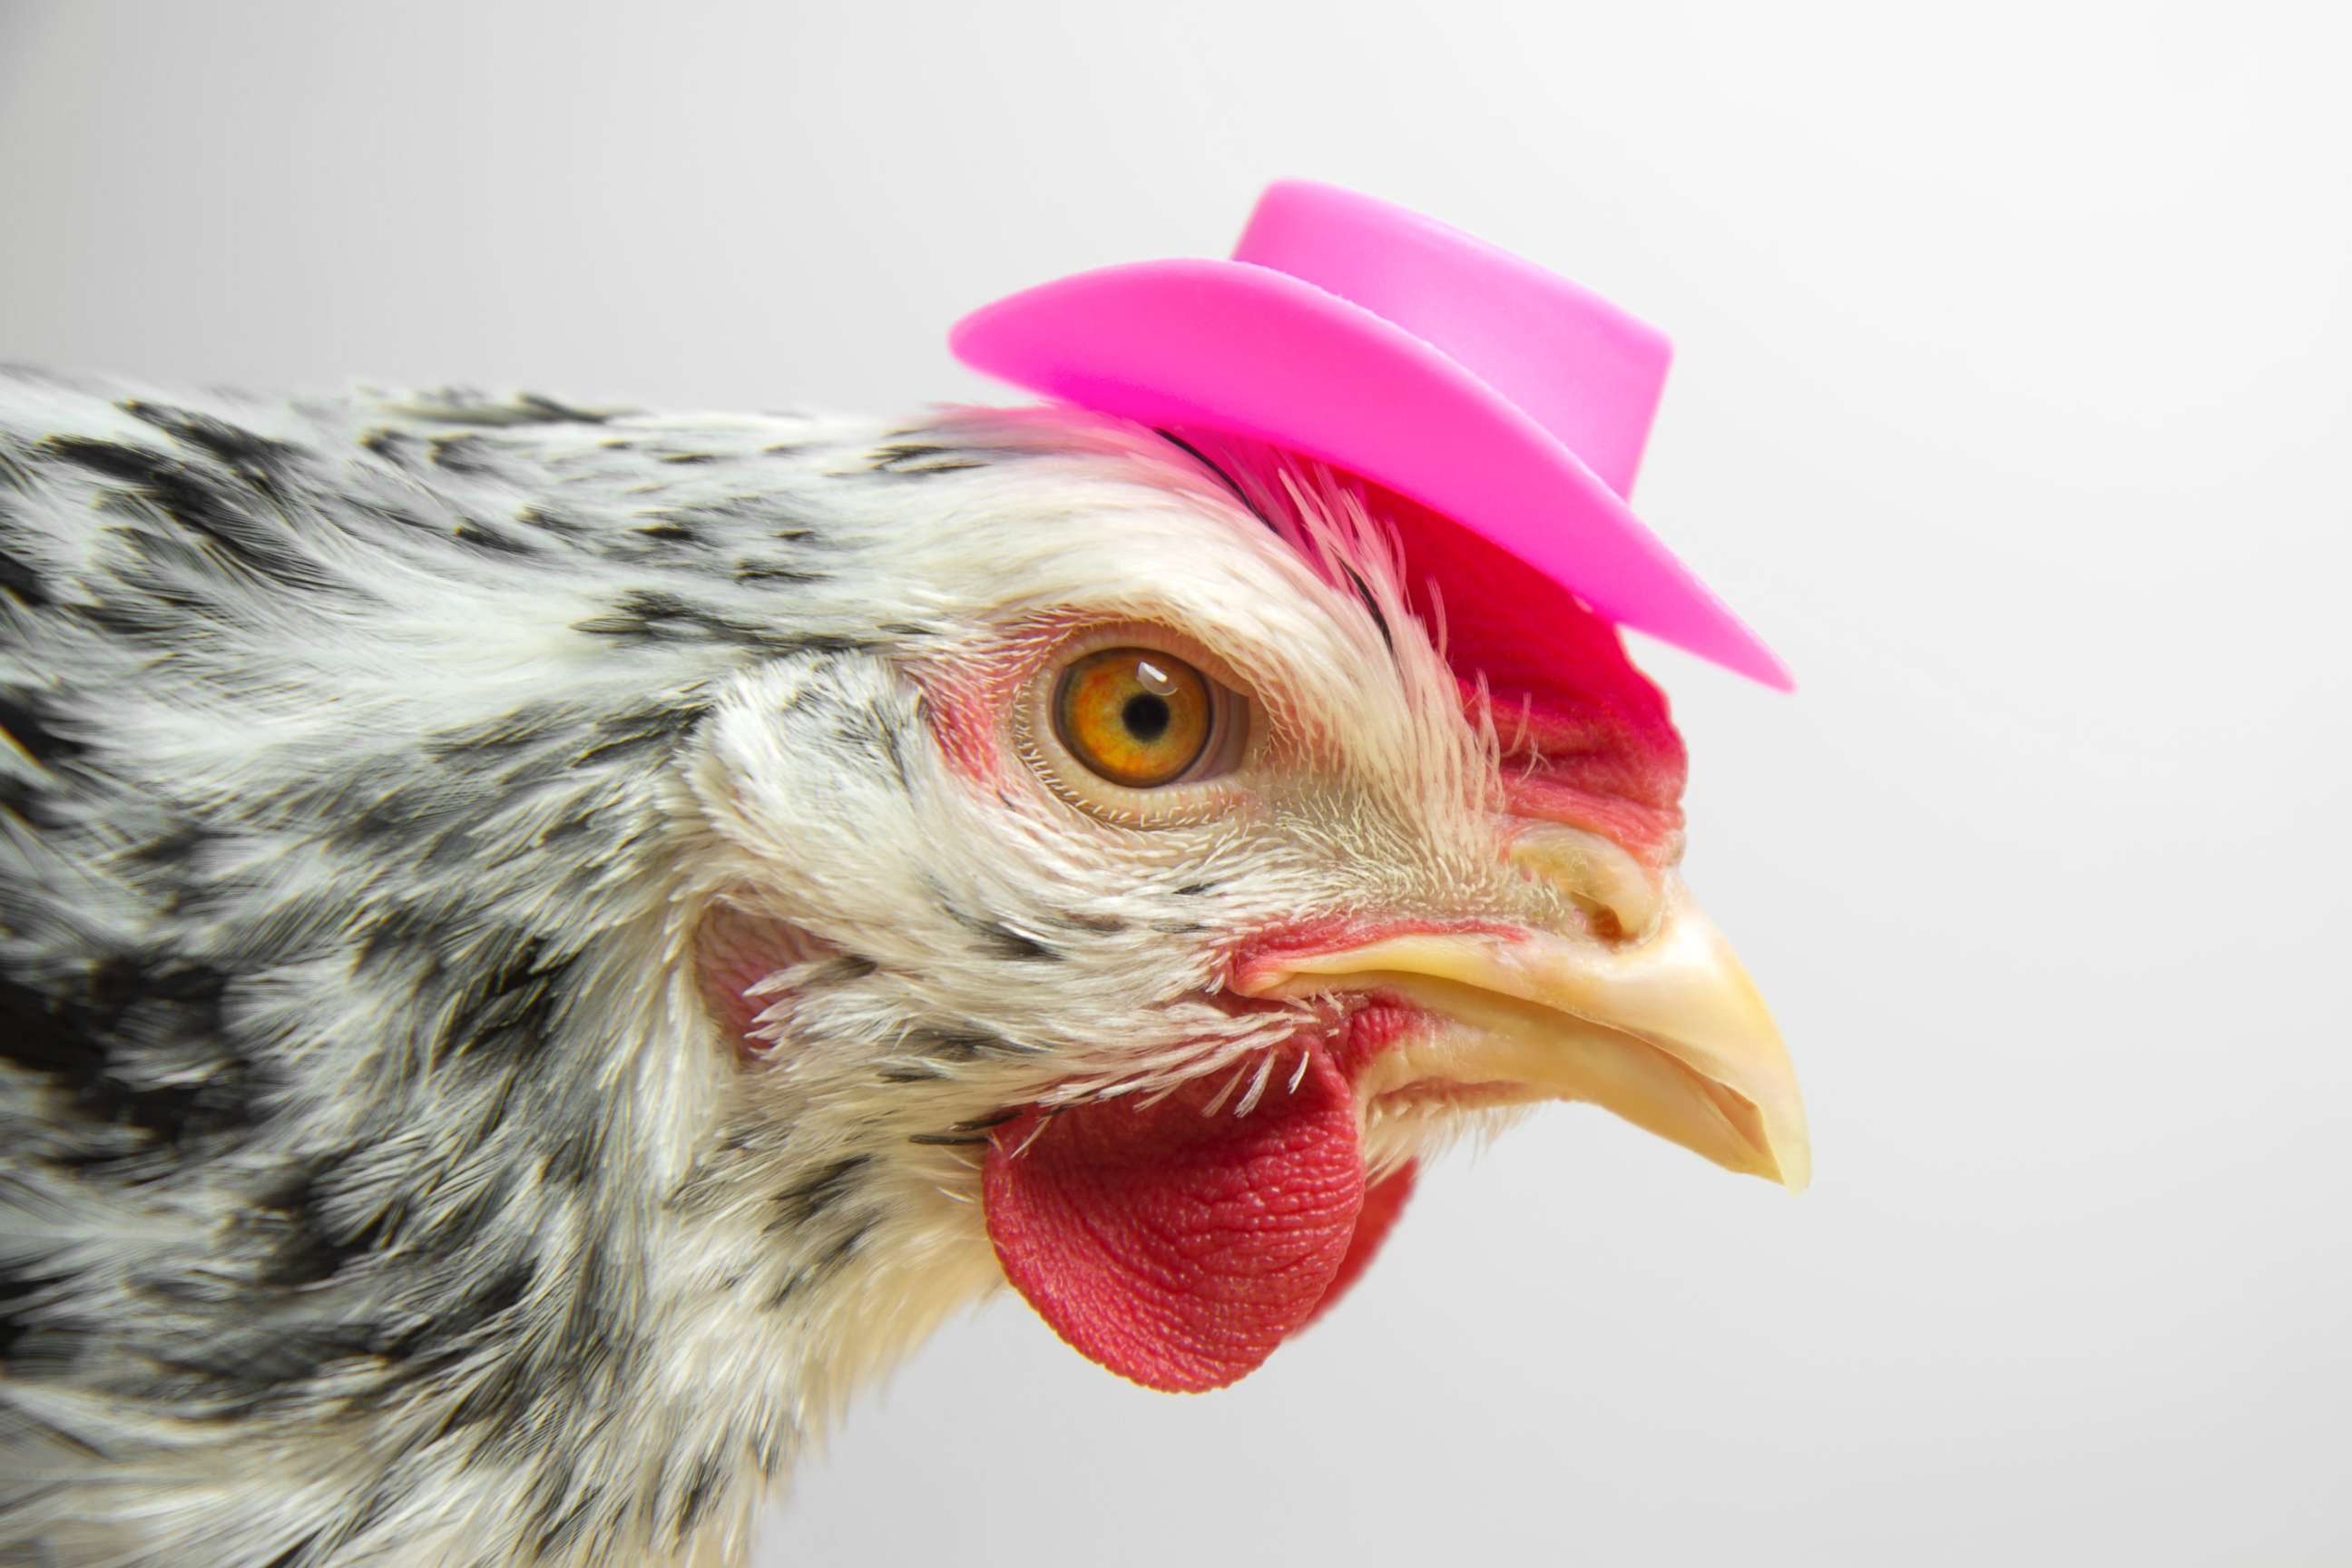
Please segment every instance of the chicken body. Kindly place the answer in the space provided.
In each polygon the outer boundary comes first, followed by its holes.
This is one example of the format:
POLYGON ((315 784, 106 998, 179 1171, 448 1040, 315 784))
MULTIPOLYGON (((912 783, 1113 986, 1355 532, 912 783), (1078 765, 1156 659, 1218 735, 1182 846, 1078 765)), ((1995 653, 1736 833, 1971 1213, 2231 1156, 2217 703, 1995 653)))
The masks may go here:
MULTIPOLYGON (((1533 932, 1598 953, 1672 916, 1682 755, 1658 700, 1600 627, 1584 710, 1517 725, 1446 665, 1360 490, 1302 465, 1241 473, 1157 432, 1072 412, 946 415, 917 429, 800 417, 651 417, 448 396, 272 404, 24 376, 0 381, 0 1563, 717 1563, 741 1553, 752 1506, 850 1392, 1006 1272, 1081 1350, 1160 1386, 1207 1386, 1239 1373, 1214 1358, 1140 1373, 1019 1262, 1024 1137, 1122 1100, 1265 1120, 1328 1086, 1359 1193, 1513 1095, 1415 1095, 1446 1070, 1368 1068, 1368 985, 1316 980, 1336 930, 1533 932), (1074 782, 1024 704, 1062 650, 1108 637, 1171 648, 1249 703, 1233 774, 1135 798, 1074 782)), ((1792 1136, 1760 1089, 1697 1131, 1635 1095, 1616 1109, 1728 1163, 1787 1158, 1792 1136)), ((1376 995, 1408 1019, 1447 1005, 1436 959, 1407 954, 1376 995)))

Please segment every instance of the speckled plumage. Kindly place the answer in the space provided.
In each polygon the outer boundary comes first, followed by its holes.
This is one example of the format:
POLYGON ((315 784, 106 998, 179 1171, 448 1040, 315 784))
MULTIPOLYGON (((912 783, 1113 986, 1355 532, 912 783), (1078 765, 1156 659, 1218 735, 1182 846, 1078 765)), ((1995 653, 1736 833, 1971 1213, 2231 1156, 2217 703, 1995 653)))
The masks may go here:
MULTIPOLYGON (((794 416, 655 418, 459 396, 255 402, 15 374, 0 397, 0 1563, 637 1563, 739 1554, 751 1505, 850 1390, 998 1277, 971 1203, 971 1126, 1004 1106, 1247 1068, 1278 1034, 1265 1017, 1206 1005, 1233 933, 1305 907, 1513 908, 1549 928, 1583 918, 1566 896, 1503 868, 1480 833, 1498 748, 1398 598, 1373 528, 1335 503, 1314 539, 1349 570, 1320 574, 1188 453, 1144 430, 1073 414, 944 414, 915 429, 794 416), (1135 832, 1081 818, 1046 794, 974 789, 940 745, 936 704, 988 700, 983 672, 1045 625, 1088 618, 1176 624, 1243 669, 1315 786, 1269 816, 1135 832), (691 963, 697 934, 719 913, 797 958, 766 1030, 792 1050, 746 1061, 714 1021, 691 963)), ((1422 1133, 1397 1127, 1372 1149, 1391 1163, 1422 1133)))

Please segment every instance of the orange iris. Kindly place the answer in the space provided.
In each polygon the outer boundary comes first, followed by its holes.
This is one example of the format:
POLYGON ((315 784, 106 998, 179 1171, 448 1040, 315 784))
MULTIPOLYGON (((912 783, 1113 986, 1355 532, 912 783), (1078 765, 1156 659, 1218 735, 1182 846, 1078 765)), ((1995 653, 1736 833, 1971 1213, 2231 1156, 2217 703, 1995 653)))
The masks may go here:
POLYGON ((1213 712, 1208 680, 1192 666, 1156 649, 1116 647, 1080 658, 1065 672, 1055 700, 1055 725, 1066 746, 1087 767, 1109 782, 1133 788, 1149 788, 1176 780, 1200 757, 1210 737, 1213 712))

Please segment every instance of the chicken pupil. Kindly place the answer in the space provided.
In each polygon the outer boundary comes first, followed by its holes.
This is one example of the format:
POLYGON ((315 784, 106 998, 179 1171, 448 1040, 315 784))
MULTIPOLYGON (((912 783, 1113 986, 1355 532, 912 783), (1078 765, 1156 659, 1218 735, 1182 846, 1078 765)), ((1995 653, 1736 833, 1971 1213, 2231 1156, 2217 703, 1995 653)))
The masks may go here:
POLYGON ((1171 717, 1170 707, 1165 699, 1150 693, 1139 693, 1129 698, 1121 709, 1121 720, 1129 735, 1139 742, 1147 744, 1159 741, 1167 731, 1171 717))

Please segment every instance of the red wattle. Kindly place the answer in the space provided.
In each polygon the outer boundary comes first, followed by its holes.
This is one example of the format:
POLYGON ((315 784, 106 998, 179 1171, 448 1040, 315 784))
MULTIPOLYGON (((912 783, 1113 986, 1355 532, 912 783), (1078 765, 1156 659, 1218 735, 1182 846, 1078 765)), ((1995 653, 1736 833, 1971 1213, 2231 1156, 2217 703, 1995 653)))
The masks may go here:
POLYGON ((1157 1105, 1141 1109, 1127 1099, 1072 1107, 1047 1118, 1034 1107, 995 1131, 982 1178, 987 1228, 1006 1278, 1067 1343, 1115 1373, 1154 1389, 1192 1393, 1223 1386, 1254 1370, 1317 1310, 1349 1259, 1367 1192, 1351 1089, 1319 1045, 1294 1091, 1280 1066, 1248 1116, 1234 1116, 1233 1100, 1203 1114, 1226 1083, 1223 1074, 1184 1087, 1157 1105))
POLYGON ((1299 1327, 1303 1328, 1318 1321, 1360 1280, 1386 1241, 1413 1190, 1417 1173, 1417 1163, 1408 1163, 1368 1185, 1348 1251, 1328 1289, 1299 1327))

